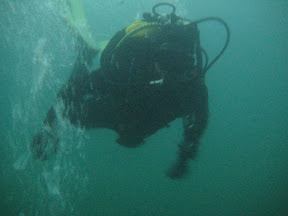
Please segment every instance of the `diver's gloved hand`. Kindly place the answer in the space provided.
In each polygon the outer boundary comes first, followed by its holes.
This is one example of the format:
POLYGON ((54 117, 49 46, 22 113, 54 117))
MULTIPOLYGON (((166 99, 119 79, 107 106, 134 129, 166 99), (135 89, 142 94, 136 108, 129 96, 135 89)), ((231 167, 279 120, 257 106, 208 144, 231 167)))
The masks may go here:
POLYGON ((195 145, 196 147, 198 143, 192 143, 182 142, 179 146, 179 152, 176 160, 170 167, 166 173, 166 175, 172 179, 179 179, 184 178, 188 175, 189 167, 189 159, 194 159, 196 154, 196 152, 195 145))
POLYGON ((189 167, 188 165, 189 159, 187 158, 182 157, 178 156, 177 160, 173 163, 167 171, 166 174, 169 178, 174 179, 178 179, 185 178, 188 174, 189 167))
POLYGON ((34 136, 33 141, 31 144, 31 150, 34 158, 41 160, 45 160, 48 159, 49 155, 56 152, 59 144, 59 139, 57 133, 54 131, 49 127, 42 127, 39 132, 34 136))

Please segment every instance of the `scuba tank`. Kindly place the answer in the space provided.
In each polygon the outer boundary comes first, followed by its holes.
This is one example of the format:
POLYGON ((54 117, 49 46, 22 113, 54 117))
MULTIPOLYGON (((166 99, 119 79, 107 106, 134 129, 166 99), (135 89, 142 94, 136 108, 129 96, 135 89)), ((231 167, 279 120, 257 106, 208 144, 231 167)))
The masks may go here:
MULTIPOLYGON (((170 49, 172 49, 170 53, 175 52, 181 53, 182 50, 177 50, 177 46, 171 47, 168 46, 176 42, 180 43, 184 41, 188 44, 182 44, 182 47, 190 47, 193 58, 191 58, 190 62, 186 61, 187 64, 193 65, 195 76, 204 77, 206 73, 224 53, 228 46, 230 39, 230 31, 228 25, 221 18, 215 17, 210 17, 204 18, 194 21, 181 17, 176 14, 176 8, 173 4, 167 3, 158 3, 152 9, 152 13, 147 12, 143 13, 143 20, 134 22, 134 23, 125 29, 125 35, 121 38, 112 52, 111 62, 112 68, 119 68, 117 60, 120 56, 122 51, 132 38, 143 37, 143 38, 156 35, 154 43, 158 50, 156 49, 151 52, 151 58, 156 57, 161 58, 162 53, 170 49), (212 61, 210 62, 207 54, 204 48, 201 47, 200 38, 200 32, 198 29, 198 24, 209 21, 215 21, 221 23, 225 28, 227 35, 225 43, 223 47, 212 61), (173 10, 169 13, 161 14, 157 12, 161 6, 168 6, 173 10), (163 46, 156 43, 160 41, 166 41, 167 47, 163 46), (181 34, 189 37, 189 41, 187 38, 181 38, 181 34), (206 62, 203 65, 203 55, 206 62)), ((130 81, 134 79, 129 77, 130 82, 116 82, 107 77, 106 81, 116 86, 143 85, 147 85, 147 80, 141 83, 130 81)), ((184 83, 193 80, 193 77, 185 76, 184 83)), ((162 59, 169 60, 168 56, 162 56, 162 59)), ((154 80, 153 83, 162 83, 158 80, 154 80)), ((133 59, 130 70, 132 67, 135 59, 133 59)), ((133 77, 133 72, 128 75, 133 77)), ((173 67, 177 67, 176 63, 173 67)))

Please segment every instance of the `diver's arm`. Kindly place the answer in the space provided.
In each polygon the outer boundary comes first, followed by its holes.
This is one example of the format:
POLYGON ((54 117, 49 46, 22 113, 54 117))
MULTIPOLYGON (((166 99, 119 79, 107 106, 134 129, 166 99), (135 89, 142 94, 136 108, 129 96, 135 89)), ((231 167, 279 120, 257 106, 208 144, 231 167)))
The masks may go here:
POLYGON ((189 115, 185 116, 183 119, 184 132, 184 136, 183 140, 179 146, 179 151, 176 162, 170 167, 167 173, 169 177, 174 179, 181 178, 185 177, 188 173, 188 163, 189 159, 195 159, 197 154, 201 136, 202 136, 206 128, 208 121, 209 114, 208 103, 208 92, 206 87, 204 81, 202 81, 197 88, 197 92, 195 100, 195 111, 189 115))
POLYGON ((187 151, 189 158, 194 159, 195 159, 198 149, 200 139, 202 136, 207 126, 209 116, 208 97, 208 93, 206 85, 204 83, 200 83, 197 89, 197 92, 195 100, 195 108, 196 108, 194 113, 187 116, 183 118, 184 133, 184 137, 183 146, 185 147, 184 150, 187 151))

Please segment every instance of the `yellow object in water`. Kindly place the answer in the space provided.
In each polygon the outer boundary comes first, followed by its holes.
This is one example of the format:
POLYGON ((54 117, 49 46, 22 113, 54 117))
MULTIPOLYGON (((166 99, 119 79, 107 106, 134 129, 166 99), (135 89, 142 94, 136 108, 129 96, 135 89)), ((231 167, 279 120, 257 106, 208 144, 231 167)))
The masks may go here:
POLYGON ((88 25, 83 8, 82 3, 80 0, 66 0, 69 9, 68 9, 65 17, 67 22, 72 28, 83 40, 88 46, 90 48, 94 50, 98 50, 99 48, 90 31, 89 25, 88 25))
POLYGON ((140 28, 144 28, 142 30, 138 31, 134 34, 131 35, 131 37, 144 37, 152 33, 155 33, 155 25, 151 25, 151 24, 144 21, 136 21, 133 23, 125 29, 126 35, 127 35, 140 28))
POLYGON ((103 40, 105 41, 100 41, 98 44, 99 51, 101 52, 105 49, 108 44, 110 40, 103 40))

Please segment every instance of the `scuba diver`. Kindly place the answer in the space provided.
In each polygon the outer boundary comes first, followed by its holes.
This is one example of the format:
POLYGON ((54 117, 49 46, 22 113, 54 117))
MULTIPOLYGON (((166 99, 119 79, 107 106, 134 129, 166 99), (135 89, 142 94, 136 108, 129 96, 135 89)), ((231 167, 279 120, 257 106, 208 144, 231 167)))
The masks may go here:
POLYGON ((183 139, 179 143, 179 150, 176 160, 168 170, 167 175, 172 179, 182 178, 187 175, 189 160, 195 159, 198 151, 200 140, 207 126, 209 113, 208 104, 208 94, 205 82, 205 74, 220 57, 228 46, 230 34, 227 24, 220 18, 211 17, 193 21, 179 17, 176 13, 176 9, 174 5, 167 3, 159 3, 154 6, 151 13, 143 13, 143 20, 134 22, 129 26, 115 34, 101 53, 100 68, 90 73, 86 66, 85 58, 90 63, 94 52, 87 48, 80 51, 78 60, 75 64, 71 77, 58 93, 56 102, 49 110, 43 126, 34 138, 31 147, 34 157, 45 161, 51 152, 56 152, 59 147, 59 118, 67 118, 73 124, 85 129, 102 128, 108 128, 118 133, 119 137, 116 141, 121 145, 130 148, 134 148, 144 143, 145 139, 165 127, 178 118, 183 118, 183 139), (198 24, 209 20, 221 22, 227 31, 227 39, 223 48, 212 62, 208 63, 208 56, 200 44, 198 24), (162 5, 171 7, 171 13, 161 15, 157 12, 162 5), (57 113, 56 103, 62 103, 64 107, 63 111, 57 113))

